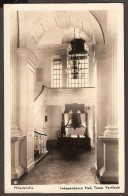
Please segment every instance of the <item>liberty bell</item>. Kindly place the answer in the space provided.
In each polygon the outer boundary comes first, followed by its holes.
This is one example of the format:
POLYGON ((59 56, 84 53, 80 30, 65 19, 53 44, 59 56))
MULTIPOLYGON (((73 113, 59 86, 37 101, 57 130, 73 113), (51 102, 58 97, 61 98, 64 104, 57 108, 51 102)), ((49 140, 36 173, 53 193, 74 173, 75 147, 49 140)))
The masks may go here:
POLYGON ((76 112, 72 112, 72 109, 69 113, 69 118, 68 122, 66 126, 68 128, 74 127, 74 129, 81 127, 84 127, 81 121, 81 114, 79 110, 76 112))

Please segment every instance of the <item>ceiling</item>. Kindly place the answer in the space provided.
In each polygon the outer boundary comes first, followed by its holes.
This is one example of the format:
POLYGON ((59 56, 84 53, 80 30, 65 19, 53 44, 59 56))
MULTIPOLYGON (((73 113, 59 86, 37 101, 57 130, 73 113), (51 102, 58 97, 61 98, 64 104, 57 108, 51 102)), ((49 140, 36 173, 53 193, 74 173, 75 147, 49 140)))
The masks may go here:
POLYGON ((18 13, 19 23, 20 47, 24 47, 31 48, 32 50, 40 48, 40 46, 50 44, 66 44, 70 42, 74 37, 74 27, 75 29, 75 38, 80 38, 84 40, 89 44, 87 45, 92 45, 98 43, 105 43, 106 35, 106 19, 105 21, 106 15, 106 11, 51 11, 47 11, 49 12, 43 11, 26 11, 28 12, 19 11, 18 13))

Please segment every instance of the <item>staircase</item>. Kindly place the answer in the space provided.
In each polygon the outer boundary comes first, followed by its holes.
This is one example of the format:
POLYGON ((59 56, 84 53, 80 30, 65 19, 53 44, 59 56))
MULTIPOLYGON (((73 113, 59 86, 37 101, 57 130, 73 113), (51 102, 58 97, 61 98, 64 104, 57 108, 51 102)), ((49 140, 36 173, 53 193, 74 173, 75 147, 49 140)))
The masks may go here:
POLYGON ((45 99, 45 88, 44 87, 46 86, 42 86, 42 88, 40 92, 34 100, 34 117, 36 115, 39 110, 45 99))
MULTIPOLYGON (((44 157, 48 154, 48 152, 46 148, 47 136, 48 135, 38 131, 34 131, 34 159, 35 163, 37 163, 44 157)), ((34 116, 35 116, 39 115, 39 111, 41 107, 44 102, 45 98, 45 89, 43 85, 42 88, 40 92, 37 96, 34 101, 34 116)))

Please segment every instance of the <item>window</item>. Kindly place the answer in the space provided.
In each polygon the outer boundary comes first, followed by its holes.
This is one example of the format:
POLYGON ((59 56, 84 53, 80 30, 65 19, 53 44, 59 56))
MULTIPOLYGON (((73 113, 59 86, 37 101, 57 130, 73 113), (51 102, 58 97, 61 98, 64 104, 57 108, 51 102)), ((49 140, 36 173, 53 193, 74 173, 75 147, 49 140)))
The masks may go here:
POLYGON ((62 66, 61 59, 59 58, 55 58, 57 59, 53 59, 52 72, 52 86, 53 88, 57 88, 62 87, 62 66))
MULTIPOLYGON (((70 63, 68 60, 67 69, 68 67, 68 72, 67 83, 68 87, 88 87, 89 85, 89 57, 84 54, 76 54, 76 56, 80 56, 80 58, 77 63, 79 68, 79 75, 78 79, 73 79, 72 74, 70 68, 70 63)), ((70 54, 69 56, 71 56, 70 54)))

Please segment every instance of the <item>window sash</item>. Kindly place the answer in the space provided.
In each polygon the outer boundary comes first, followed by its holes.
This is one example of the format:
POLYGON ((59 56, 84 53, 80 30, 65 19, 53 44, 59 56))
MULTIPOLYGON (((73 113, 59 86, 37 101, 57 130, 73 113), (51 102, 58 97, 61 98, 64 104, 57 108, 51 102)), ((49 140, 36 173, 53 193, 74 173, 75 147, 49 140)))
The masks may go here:
POLYGON ((53 59, 52 72, 52 87, 57 88, 62 87, 62 68, 61 59, 53 59))
MULTIPOLYGON (((89 85, 89 57, 86 58, 87 57, 83 54, 76 54, 77 56, 81 56, 85 57, 85 59, 79 59, 77 63, 78 63, 79 70, 80 68, 81 70, 79 72, 79 78, 77 79, 73 79, 72 76, 71 70, 68 70, 67 85, 69 87, 88 87, 89 85)), ((70 60, 68 60, 67 68, 70 68, 70 60)), ((69 57, 72 55, 69 55, 68 59, 70 59, 69 57)))

